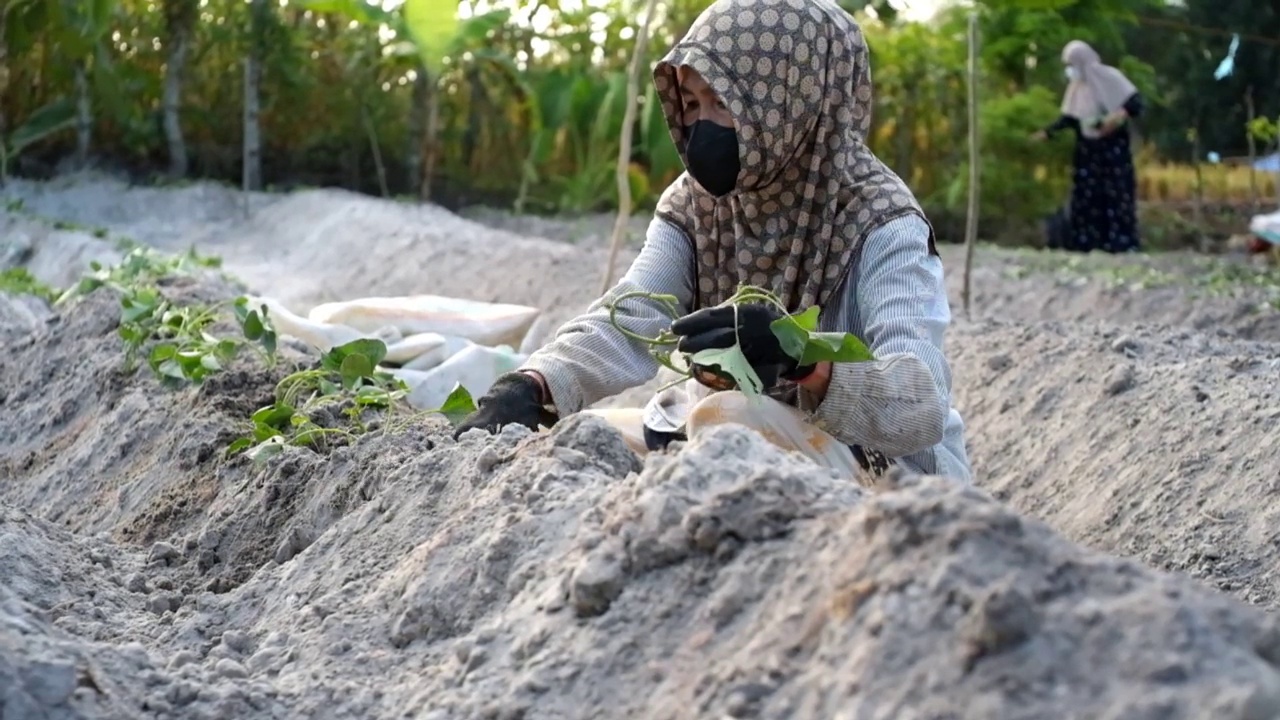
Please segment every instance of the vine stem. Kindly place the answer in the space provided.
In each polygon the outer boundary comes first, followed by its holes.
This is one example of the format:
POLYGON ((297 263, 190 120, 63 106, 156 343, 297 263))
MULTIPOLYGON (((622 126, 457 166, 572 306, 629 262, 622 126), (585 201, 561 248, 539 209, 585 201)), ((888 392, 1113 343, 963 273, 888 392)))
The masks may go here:
MULTIPOLYGON (((678 343, 678 338, 668 329, 652 338, 638 334, 625 327, 619 322, 617 314, 621 303, 632 298, 640 298, 656 302, 672 321, 679 318, 678 300, 675 296, 644 291, 631 291, 621 294, 608 303, 610 324, 620 333, 630 339, 649 346, 651 355, 662 366, 682 376, 661 388, 664 390, 692 377, 694 372, 691 366, 683 369, 676 367, 671 358, 672 352, 661 349, 678 343)), ((727 299, 716 307, 732 307, 734 311, 735 345, 741 346, 738 307, 744 303, 755 302, 767 304, 776 308, 785 316, 791 316, 786 307, 775 294, 763 288, 743 284, 727 299)))

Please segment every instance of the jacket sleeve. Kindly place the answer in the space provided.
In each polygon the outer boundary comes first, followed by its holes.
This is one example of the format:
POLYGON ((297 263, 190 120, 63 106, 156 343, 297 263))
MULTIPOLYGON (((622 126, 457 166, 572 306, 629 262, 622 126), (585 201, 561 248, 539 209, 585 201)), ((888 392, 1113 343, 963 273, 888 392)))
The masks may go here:
POLYGON ((1047 135, 1053 136, 1060 131, 1069 128, 1078 131, 1080 127, 1080 121, 1072 116, 1062 114, 1052 123, 1044 128, 1047 135))
MULTIPOLYGON (((621 280, 601 298, 592 303, 584 313, 561 326, 552 341, 532 354, 520 369, 536 371, 544 377, 556 409, 562 417, 630 388, 643 384, 655 376, 660 366, 649 353, 649 346, 630 338, 611 323, 609 309, 616 298, 633 291, 676 296, 679 315, 687 313, 692 300, 694 259, 692 245, 682 231, 663 219, 655 218, 650 224, 640 253, 621 280)), ((668 328, 673 320, 658 302, 634 297, 621 302, 617 311, 618 324, 634 334, 651 338, 668 328)))
POLYGON ((1132 118, 1140 118, 1145 110, 1145 103, 1140 93, 1135 92, 1128 98, 1122 106, 1128 115, 1132 118))
POLYGON ((940 259, 928 252, 928 227, 920 218, 908 215, 873 230, 864 243, 862 255, 844 287, 846 310, 842 315, 851 327, 831 328, 849 333, 861 326, 861 337, 877 359, 870 362, 834 364, 827 393, 815 412, 817 422, 840 441, 900 457, 924 450, 941 442, 950 407, 951 373, 943 352, 944 332, 951 319, 940 259))

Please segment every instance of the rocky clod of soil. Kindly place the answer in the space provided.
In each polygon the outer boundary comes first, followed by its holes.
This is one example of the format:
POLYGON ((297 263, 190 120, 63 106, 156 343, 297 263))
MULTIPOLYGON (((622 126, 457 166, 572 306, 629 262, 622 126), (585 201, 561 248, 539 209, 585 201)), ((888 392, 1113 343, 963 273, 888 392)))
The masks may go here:
POLYGON ((294 447, 260 466, 219 452, 278 377, 240 365, 201 388, 164 392, 147 375, 121 373, 111 297, 102 292, 55 319, 26 323, 0 371, 0 471, 0 720, 296 718, 419 718, 425 720, 607 718, 893 718, 1262 719, 1280 717, 1280 622, 1186 579, 1084 549, 978 490, 942 478, 897 476, 875 493, 779 450, 744 428, 728 426, 668 453, 637 459, 614 431, 592 416, 571 417, 545 436, 510 427, 494 438, 474 431, 455 442, 438 417, 379 430, 325 453, 294 447))

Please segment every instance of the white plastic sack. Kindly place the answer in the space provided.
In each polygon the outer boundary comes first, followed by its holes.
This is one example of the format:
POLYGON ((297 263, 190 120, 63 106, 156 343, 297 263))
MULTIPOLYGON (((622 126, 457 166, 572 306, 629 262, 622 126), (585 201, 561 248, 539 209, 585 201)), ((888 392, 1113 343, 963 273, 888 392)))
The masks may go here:
POLYGON ((456 385, 460 383, 476 399, 488 391, 498 376, 517 369, 526 358, 508 348, 495 348, 472 344, 462 350, 431 370, 393 369, 387 371, 403 380, 411 388, 407 400, 412 407, 421 410, 435 410, 443 404, 456 385))
POLYGON ((286 335, 300 340, 322 352, 326 352, 335 347, 360 339, 378 339, 388 343, 399 341, 402 335, 394 328, 382 327, 366 332, 343 325, 316 321, 301 317, 293 313, 277 300, 265 297, 248 297, 248 308, 257 309, 265 305, 268 313, 268 319, 279 335, 286 335))
POLYGON ((1251 218, 1249 229, 1251 233, 1273 244, 1280 245, 1280 210, 1271 213, 1255 215, 1251 218))
POLYGON ((424 356, 439 356, 434 364, 441 362, 447 357, 446 351, 447 340, 444 336, 434 333, 418 333, 404 338, 396 343, 388 344, 385 360, 402 366, 424 356))
POLYGON ((407 362, 401 363, 403 369, 426 371, 432 369, 473 344, 470 340, 461 337, 437 336, 444 339, 444 343, 440 346, 422 354, 407 362))
POLYGON ((430 295, 416 295, 400 297, 375 297, 318 305, 310 311, 309 319, 314 322, 345 325, 363 331, 371 331, 384 326, 394 326, 404 334, 431 333, 466 338, 478 344, 491 346, 504 345, 519 346, 540 312, 537 308, 519 305, 492 303, 430 295))
MULTIPOLYGON (((727 423, 737 423, 756 431, 773 444, 785 450, 800 453, 819 465, 834 469, 850 479, 858 478, 861 470, 849 447, 810 423, 802 411, 766 396, 750 397, 738 391, 713 392, 695 381, 691 380, 655 395, 648 403, 641 414, 643 424, 662 432, 684 431, 691 438, 710 427, 727 423)), ((633 444, 634 429, 632 416, 603 414, 593 411, 612 423, 622 432, 629 445, 633 444)))

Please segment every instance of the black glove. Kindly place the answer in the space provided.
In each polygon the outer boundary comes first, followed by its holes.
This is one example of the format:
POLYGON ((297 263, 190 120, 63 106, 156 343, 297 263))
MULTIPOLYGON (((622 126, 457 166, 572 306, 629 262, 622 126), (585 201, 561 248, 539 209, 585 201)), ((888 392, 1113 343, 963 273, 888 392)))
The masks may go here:
POLYGON ((676 347, 679 351, 691 354, 707 349, 721 349, 730 347, 737 341, 743 354, 767 389, 777 384, 779 378, 795 381, 804 378, 812 372, 814 365, 800 366, 798 361, 785 352, 770 326, 772 322, 785 316, 772 305, 752 303, 737 307, 737 334, 734 327, 735 309, 731 307, 719 307, 703 309, 676 320, 671 327, 672 333, 681 337, 676 347))
POLYGON ((486 393, 477 402, 478 410, 464 418, 452 433, 455 440, 468 430, 482 428, 491 433, 497 433, 502 427, 512 424, 521 424, 536 432, 540 424, 550 427, 557 421, 557 415, 544 407, 541 387, 537 379, 526 373, 512 372, 500 376, 486 393))

